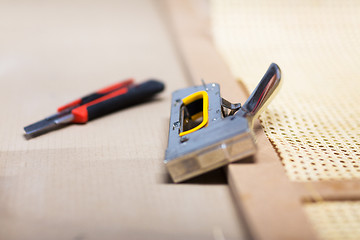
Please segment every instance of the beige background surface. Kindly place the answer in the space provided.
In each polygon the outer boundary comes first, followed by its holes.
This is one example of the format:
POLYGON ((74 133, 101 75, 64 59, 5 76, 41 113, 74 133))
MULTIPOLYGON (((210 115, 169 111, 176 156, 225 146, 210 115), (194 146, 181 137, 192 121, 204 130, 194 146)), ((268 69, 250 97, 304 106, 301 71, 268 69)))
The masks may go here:
POLYGON ((219 181, 209 183, 206 177, 186 184, 169 184, 162 162, 166 146, 170 105, 170 93, 177 88, 188 86, 184 72, 180 65, 157 5, 155 1, 40 1, 0 1, 0 79, 1 83, 0 148, 0 239, 207 239, 239 239, 244 238, 240 220, 236 214, 228 187, 223 181, 223 176, 221 171, 212 176, 219 181), (83 95, 127 77, 134 77, 140 81, 150 77, 159 78, 166 83, 166 91, 159 96, 156 101, 115 113, 84 125, 74 125, 28 141, 23 136, 22 127, 53 113, 57 107, 83 95))

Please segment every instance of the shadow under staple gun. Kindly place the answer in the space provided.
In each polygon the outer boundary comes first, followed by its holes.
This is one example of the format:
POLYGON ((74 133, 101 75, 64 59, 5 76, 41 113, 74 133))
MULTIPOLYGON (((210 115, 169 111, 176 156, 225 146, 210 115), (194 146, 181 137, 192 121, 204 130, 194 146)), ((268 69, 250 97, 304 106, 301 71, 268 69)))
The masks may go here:
POLYGON ((280 86, 281 72, 277 64, 272 63, 263 77, 243 106, 239 103, 233 104, 227 101, 220 96, 220 89, 219 84, 213 83, 183 89, 173 92, 172 97, 171 113, 169 130, 168 145, 165 155, 164 162, 174 182, 181 182, 210 171, 230 163, 252 155, 256 152, 256 147, 254 135, 252 131, 253 122, 266 107, 270 101, 276 94, 280 86))

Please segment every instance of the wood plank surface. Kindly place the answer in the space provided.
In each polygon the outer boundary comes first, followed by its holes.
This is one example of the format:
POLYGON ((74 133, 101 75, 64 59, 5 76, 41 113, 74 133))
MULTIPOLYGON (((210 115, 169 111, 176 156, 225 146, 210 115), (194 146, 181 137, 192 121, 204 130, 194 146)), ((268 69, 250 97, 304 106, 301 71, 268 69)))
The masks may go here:
POLYGON ((12 240, 19 239, 217 239, 247 239, 242 220, 238 216, 223 172, 219 171, 183 184, 172 184, 162 163, 166 146, 171 96, 172 91, 189 85, 187 77, 162 18, 163 14, 155 1, 146 0, 124 1, 2 1, 0 9, 0 79, 2 86, 0 97, 2 104, 0 135, 0 239, 12 240), (23 136, 22 127, 55 112, 57 107, 92 91, 128 77, 133 77, 140 81, 152 77, 164 80, 167 89, 154 101, 109 115, 84 125, 73 125, 28 141, 23 136))
MULTIPOLYGON (((286 176, 280 160, 271 144, 267 139, 258 121, 254 128, 258 146, 258 152, 254 157, 229 165, 227 169, 229 184, 232 190, 239 213, 246 220, 251 236, 256 239, 318 239, 306 215, 302 205, 304 201, 343 200, 359 200, 359 180, 311 182, 293 182, 286 176)), ((188 67, 188 72, 195 84, 200 84, 201 77, 207 81, 220 83, 222 96, 234 102, 244 102, 248 95, 248 91, 244 86, 237 84, 230 71, 221 58, 212 42, 210 23, 209 17, 204 9, 206 9, 207 1, 183 1, 174 0, 168 1, 174 27, 173 31, 182 54, 184 65, 188 67)))
MULTIPOLYGON (((261 127, 257 121, 254 131, 256 135, 258 150, 254 157, 229 165, 227 173, 229 181, 240 215, 244 217, 251 233, 251 237, 255 239, 316 239, 316 236, 302 208, 298 193, 285 175, 279 159, 275 151, 265 135, 261 127)), ((231 101, 244 103, 249 93, 242 86, 238 85, 213 44, 209 27, 209 18, 202 10, 207 1, 182 1, 175 0, 168 2, 179 45, 182 50, 184 60, 187 64, 192 78, 195 84, 200 84, 201 77, 208 81, 220 83, 222 96, 231 101)), ((259 69, 259 71, 266 71, 266 69, 259 69)))

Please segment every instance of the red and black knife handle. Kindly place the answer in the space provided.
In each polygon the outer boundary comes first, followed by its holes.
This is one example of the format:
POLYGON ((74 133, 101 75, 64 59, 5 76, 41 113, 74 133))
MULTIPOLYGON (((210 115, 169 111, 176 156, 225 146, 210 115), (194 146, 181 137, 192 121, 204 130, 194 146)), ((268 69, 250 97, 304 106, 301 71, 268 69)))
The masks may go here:
POLYGON ((105 96, 110 93, 118 90, 122 88, 130 87, 134 82, 134 79, 127 79, 127 80, 120 82, 114 84, 99 90, 91 94, 85 96, 81 98, 62 106, 58 108, 58 112, 59 112, 82 105, 87 104, 95 100, 105 96))
POLYGON ((150 98, 164 89, 164 83, 154 80, 149 80, 139 85, 129 88, 124 88, 111 93, 105 96, 87 104, 81 106, 72 110, 72 114, 75 116, 73 122, 79 123, 83 123, 113 112, 118 110, 138 104, 146 101, 150 98))

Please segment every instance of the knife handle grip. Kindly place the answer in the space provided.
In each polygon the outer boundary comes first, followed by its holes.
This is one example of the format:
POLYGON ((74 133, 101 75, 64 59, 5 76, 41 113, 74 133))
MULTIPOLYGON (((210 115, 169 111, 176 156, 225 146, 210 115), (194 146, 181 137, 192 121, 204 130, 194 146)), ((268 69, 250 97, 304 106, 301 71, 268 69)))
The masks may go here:
POLYGON ((110 93, 118 90, 122 88, 126 88, 129 87, 133 84, 134 80, 130 78, 124 81, 122 81, 106 87, 97 91, 87 95, 79 99, 73 101, 67 104, 60 107, 59 107, 57 111, 60 112, 86 104, 87 104, 95 100, 105 96, 110 93))
POLYGON ((164 84, 158 81, 154 80, 149 80, 139 85, 129 88, 123 88, 87 104, 81 106, 72 110, 72 114, 74 115, 74 122, 79 123, 83 123, 113 112, 121 109, 145 102, 156 94, 160 92, 164 89, 164 84))

